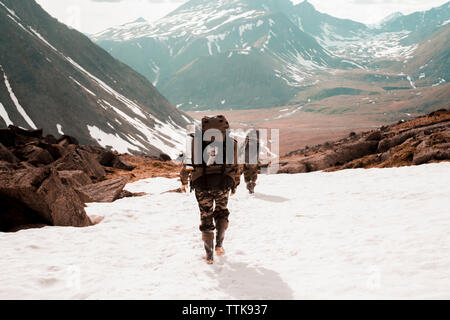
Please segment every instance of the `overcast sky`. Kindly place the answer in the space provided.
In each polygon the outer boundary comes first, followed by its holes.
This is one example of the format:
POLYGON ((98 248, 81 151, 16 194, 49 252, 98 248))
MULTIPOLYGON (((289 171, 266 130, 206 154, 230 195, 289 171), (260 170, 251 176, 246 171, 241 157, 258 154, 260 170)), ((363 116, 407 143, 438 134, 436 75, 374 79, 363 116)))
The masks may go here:
MULTIPOLYGON (((154 21, 164 16, 186 1, 182 0, 36 0, 40 5, 60 21, 85 33, 94 33, 102 31, 106 28, 135 20, 141 16, 149 21, 154 21)), ((308 0, 320 11, 341 18, 347 18, 369 24, 376 23, 389 14, 399 11, 405 14, 425 10, 445 4, 448 0, 308 0)), ((303 0, 293 0, 295 4, 303 0)))

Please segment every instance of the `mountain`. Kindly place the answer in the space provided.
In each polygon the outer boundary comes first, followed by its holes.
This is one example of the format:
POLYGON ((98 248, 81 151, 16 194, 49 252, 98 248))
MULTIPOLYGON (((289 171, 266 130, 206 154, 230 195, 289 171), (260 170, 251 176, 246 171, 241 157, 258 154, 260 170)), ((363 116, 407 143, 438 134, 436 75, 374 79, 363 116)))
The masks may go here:
POLYGON ((147 79, 111 56, 82 34, 60 23, 49 15, 33 0, 14 1, 10 0, 0 0, 0 78, 0 128, 12 124, 26 128, 44 128, 45 132, 56 135, 62 133, 76 136, 82 143, 109 146, 120 152, 146 153, 156 155, 164 152, 173 156, 184 147, 183 129, 190 120, 181 113, 158 92, 147 79))
POLYGON ((346 38, 355 39, 368 32, 369 28, 364 24, 347 19, 340 19, 317 11, 312 4, 307 1, 304 1, 294 6, 292 12, 288 13, 290 17, 297 25, 300 29, 316 38, 322 45, 327 46, 334 41, 338 41, 346 38))
POLYGON ((429 10, 420 12, 416 12, 408 15, 394 15, 386 19, 380 26, 382 31, 387 32, 412 31, 416 31, 424 28, 431 25, 438 26, 449 20, 450 12, 450 1, 440 6, 433 8, 429 10))
POLYGON ((444 26, 436 31, 424 41, 420 43, 413 58, 406 64, 406 69, 416 81, 416 86, 436 86, 440 84, 445 83, 450 80, 450 24, 444 26))
POLYGON ((293 97, 312 71, 340 67, 354 67, 343 62, 321 46, 312 36, 299 29, 284 13, 295 8, 289 0, 268 0, 264 1, 248 0, 225 0, 221 1, 195 0, 186 3, 164 18, 153 24, 137 21, 107 30, 96 35, 92 39, 118 59, 125 62, 148 78, 171 102, 186 108, 242 108, 260 106, 272 106, 284 103, 293 97))
MULTIPOLYGON (((316 97, 347 94, 358 95, 383 91, 387 88, 415 88, 414 82, 422 74, 413 66, 418 61, 420 52, 431 52, 424 49, 418 52, 436 33, 445 28, 450 18, 447 4, 422 13, 414 13, 410 15, 392 14, 376 26, 369 26, 347 19, 341 19, 319 12, 306 0, 294 6, 290 0, 193 0, 187 2, 165 17, 154 23, 149 23, 141 19, 118 27, 111 28, 91 37, 94 41, 118 59, 126 63, 149 79, 170 101, 185 110, 236 109, 278 106, 293 103, 304 103, 316 97), (352 84, 342 77, 342 70, 356 72, 352 84), (318 83, 333 82, 333 86, 324 88, 318 83), (372 80, 378 77, 389 80, 382 83, 372 80), (361 70, 371 74, 363 77, 358 74, 361 70), (413 27, 413 19, 419 19, 418 27, 413 27), (311 87, 315 90, 313 97, 309 94, 311 87)), ((445 53, 448 47, 440 46, 443 52, 441 63, 428 63, 430 68, 428 82, 417 81, 417 85, 433 84, 446 78, 441 65, 445 65, 445 53)))

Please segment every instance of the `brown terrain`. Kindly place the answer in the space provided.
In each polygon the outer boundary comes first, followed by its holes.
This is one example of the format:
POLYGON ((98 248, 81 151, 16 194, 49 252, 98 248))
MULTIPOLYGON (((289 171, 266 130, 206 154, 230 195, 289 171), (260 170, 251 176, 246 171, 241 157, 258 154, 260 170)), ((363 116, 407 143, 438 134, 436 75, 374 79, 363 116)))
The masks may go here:
MULTIPOLYGON (((441 108, 448 108, 448 102, 450 98, 450 83, 433 87, 425 87, 413 89, 395 90, 374 89, 374 86, 368 86, 363 78, 369 76, 374 77, 379 75, 354 71, 336 73, 336 80, 322 79, 319 85, 306 89, 300 93, 291 105, 267 109, 191 111, 187 113, 195 119, 200 119, 206 115, 224 114, 230 122, 233 128, 244 128, 248 127, 280 129, 280 154, 285 154, 305 147, 323 143, 327 141, 345 137, 352 132, 358 133, 370 130, 402 120, 408 120, 441 108), (339 95, 321 99, 317 101, 304 101, 306 97, 317 95, 326 90, 338 87, 337 86, 354 88, 362 91, 357 95, 339 95)), ((403 82, 384 82, 378 80, 377 86, 405 86, 403 82)))
POLYGON ((381 168, 414 165, 450 160, 450 110, 443 109, 407 121, 400 121, 396 124, 381 127, 377 129, 356 134, 352 133, 346 138, 325 143, 311 147, 307 147, 291 152, 281 159, 279 173, 301 173, 322 170, 332 171, 353 168, 381 168))

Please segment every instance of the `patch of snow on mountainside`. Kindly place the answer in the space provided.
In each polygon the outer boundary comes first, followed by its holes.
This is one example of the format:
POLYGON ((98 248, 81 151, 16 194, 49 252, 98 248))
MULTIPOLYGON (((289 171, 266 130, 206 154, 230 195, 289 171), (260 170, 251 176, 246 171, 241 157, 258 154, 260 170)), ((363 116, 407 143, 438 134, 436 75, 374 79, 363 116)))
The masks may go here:
POLYGON ((177 179, 158 178, 139 181, 125 187, 131 192, 146 192, 147 196, 121 199, 113 203, 92 203, 87 206, 87 215, 105 217, 100 224, 86 228, 51 227, 23 230, 16 233, 0 233, 0 299, 237 299, 406 299, 450 299, 450 238, 448 234, 450 219, 448 212, 450 205, 450 163, 386 169, 356 169, 331 173, 319 172, 305 174, 260 176, 255 195, 250 196, 242 184, 230 201, 230 224, 224 244, 226 256, 216 257, 214 265, 206 265, 202 259, 204 251, 199 230, 200 216, 194 194, 163 193, 179 187, 177 179))
POLYGON ((147 37, 158 39, 176 38, 183 37, 189 34, 196 36, 206 35, 211 33, 225 25, 238 20, 244 21, 256 18, 265 14, 264 11, 249 10, 245 7, 235 6, 230 2, 225 3, 222 7, 213 2, 205 2, 189 8, 188 10, 179 10, 159 20, 153 24, 142 22, 135 24, 126 24, 118 27, 114 27, 97 34, 93 35, 92 40, 97 41, 104 39, 118 41, 123 41, 147 37))
POLYGON ((13 125, 13 123, 9 117, 9 116, 6 109, 5 108, 1 102, 0 104, 0 116, 4 121, 6 125, 6 126, 13 125))
POLYGON ((350 58, 360 63, 366 63, 374 59, 384 59, 401 61, 405 59, 410 59, 418 46, 416 45, 402 45, 400 41, 407 37, 410 33, 409 31, 402 31, 400 32, 386 32, 378 34, 366 33, 357 36, 345 38, 334 36, 319 38, 321 37, 316 37, 316 39, 320 44, 340 57, 346 58, 350 58))
POLYGON ((19 101, 14 93, 10 83, 6 74, 2 66, 0 64, 0 70, 2 71, 5 85, 9 93, 11 99, 16 108, 19 113, 31 128, 36 129, 38 128, 36 126, 25 110, 20 104, 19 101))

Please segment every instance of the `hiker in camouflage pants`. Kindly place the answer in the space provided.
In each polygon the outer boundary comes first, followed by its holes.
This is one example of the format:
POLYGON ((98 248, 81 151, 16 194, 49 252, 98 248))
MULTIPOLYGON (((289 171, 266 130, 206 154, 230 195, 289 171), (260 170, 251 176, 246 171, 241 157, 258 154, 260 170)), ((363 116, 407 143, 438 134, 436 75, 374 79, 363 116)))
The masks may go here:
POLYGON ((196 189, 195 193, 197 199, 201 214, 201 220, 200 231, 205 232, 212 232, 215 230, 215 226, 213 220, 218 224, 228 224, 228 218, 230 214, 229 210, 227 208, 230 191, 229 189, 225 190, 208 190, 196 189))

